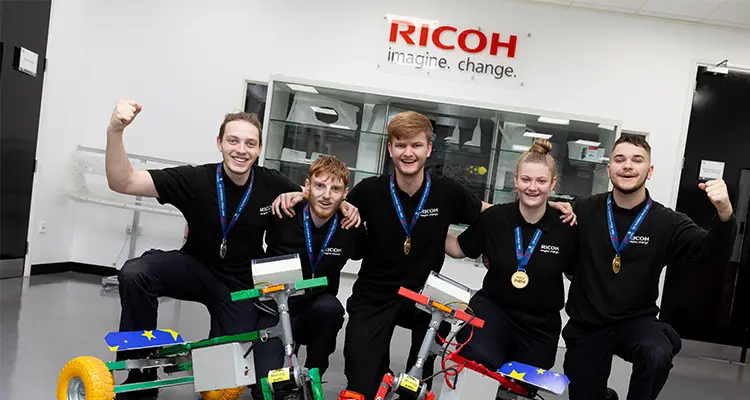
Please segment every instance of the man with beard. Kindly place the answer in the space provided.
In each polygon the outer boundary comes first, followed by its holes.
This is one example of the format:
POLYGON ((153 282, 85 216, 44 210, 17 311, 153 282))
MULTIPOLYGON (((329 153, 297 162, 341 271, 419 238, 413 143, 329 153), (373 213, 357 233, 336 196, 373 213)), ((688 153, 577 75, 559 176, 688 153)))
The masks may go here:
MULTIPOLYGON (((273 218, 266 235, 267 257, 299 253, 304 279, 327 277, 328 285, 320 290, 314 290, 290 299, 290 311, 293 327, 293 336, 297 345, 307 345, 306 369, 319 368, 322 377, 329 364, 328 357, 335 351, 337 336, 344 323, 344 308, 337 298, 341 271, 349 259, 361 259, 359 248, 364 228, 343 230, 338 226, 343 217, 338 209, 349 191, 350 172, 344 163, 332 156, 322 156, 314 161, 310 167, 305 185, 309 200, 298 204, 294 208, 294 217, 273 218)), ((280 340, 272 340, 255 348, 256 365, 263 377, 272 369, 281 368, 283 364, 283 351, 280 340)), ((278 317, 263 318, 262 327, 278 324, 278 317)))
MULTIPOLYGON (((135 102, 121 100, 116 103, 107 131, 106 171, 109 187, 118 193, 157 198, 161 204, 170 203, 180 210, 188 223, 189 235, 182 249, 169 251, 149 250, 139 257, 127 261, 118 273, 121 306, 120 331, 145 331, 157 329, 158 297, 165 297, 202 303, 207 307, 211 319, 209 337, 255 331, 259 313, 251 302, 232 302, 230 292, 252 288, 251 260, 263 256, 263 235, 272 217, 270 207, 275 198, 282 193, 301 190, 298 186, 277 171, 254 165, 262 147, 261 125, 255 115, 243 112, 226 115, 219 129, 215 144, 222 155, 222 162, 193 166, 188 165, 156 170, 141 171, 133 169, 123 144, 123 133, 141 111, 143 106, 135 102)), ((156 369, 131 370, 125 383, 132 383, 156 380, 156 369)), ((159 394, 157 389, 118 394, 118 400, 129 398, 149 398, 159 394)), ((145 352, 137 350, 117 352, 117 360, 136 358, 145 352)), ((345 230, 359 221, 355 218, 344 222, 345 230)))
POLYGON ((593 196, 577 202, 574 209, 577 215, 592 217, 579 219, 581 262, 572 281, 566 310, 571 319, 562 332, 567 348, 564 365, 565 372, 570 379, 570 400, 595 400, 613 396, 613 392, 606 387, 614 354, 633 364, 628 400, 655 400, 668 378, 673 358, 681 349, 681 340, 672 327, 656 318, 659 311, 656 303, 661 272, 665 265, 686 262, 708 262, 716 264, 728 261, 731 253, 736 223, 724 180, 715 180, 698 184, 718 212, 710 231, 702 229, 686 216, 652 200, 645 184, 654 171, 650 161, 650 146, 643 138, 636 136, 623 136, 614 144, 608 170, 614 188, 612 192, 593 196))

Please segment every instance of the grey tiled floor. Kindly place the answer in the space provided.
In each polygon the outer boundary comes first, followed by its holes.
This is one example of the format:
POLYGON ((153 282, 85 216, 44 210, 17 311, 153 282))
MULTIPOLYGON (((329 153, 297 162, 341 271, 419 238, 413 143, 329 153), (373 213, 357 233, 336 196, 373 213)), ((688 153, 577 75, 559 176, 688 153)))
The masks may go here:
MULTIPOLYGON (((117 329, 119 314, 119 299, 117 294, 102 294, 99 287, 100 278, 72 273, 35 276, 30 278, 0 280, 0 326, 1 330, 0 351, 0 400, 50 399, 54 396, 59 369, 70 359, 80 355, 92 355, 108 361, 113 358, 103 341, 104 334, 117 329)), ((744 400, 750 399, 750 368, 740 365, 701 359, 678 357, 669 380, 659 399, 672 400, 695 399, 744 400)), ((207 334, 208 314, 202 305, 165 299, 161 304, 159 326, 174 329, 190 341, 202 338, 207 334)), ((331 360, 331 366, 326 376, 326 398, 334 399, 346 383, 343 371, 343 331, 339 335, 339 345, 331 360)), ((404 330, 397 330, 392 343, 392 368, 397 371, 404 369, 405 353, 408 347, 408 336, 404 330)), ((610 382, 624 400, 630 372, 630 365, 616 360, 610 382)), ((190 386, 163 389, 160 400, 186 399, 199 399, 190 386)), ((561 371, 564 349, 559 349, 556 370, 561 371)), ((344 298, 349 294, 345 292, 340 295, 344 298)), ((117 382, 122 376, 116 375, 117 382)))

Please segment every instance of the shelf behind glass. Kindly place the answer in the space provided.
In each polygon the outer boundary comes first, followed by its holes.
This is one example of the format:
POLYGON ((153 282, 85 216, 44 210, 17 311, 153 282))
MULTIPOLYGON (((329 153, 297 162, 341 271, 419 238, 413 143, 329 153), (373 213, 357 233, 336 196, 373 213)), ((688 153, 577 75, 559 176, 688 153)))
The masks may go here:
POLYGON ((358 133, 375 137, 385 137, 386 135, 382 132, 371 132, 355 130, 342 127, 333 127, 324 125, 306 124, 283 120, 271 119, 270 123, 282 129, 289 127, 292 127, 298 130, 308 129, 313 130, 321 130, 333 135, 351 139, 358 133))

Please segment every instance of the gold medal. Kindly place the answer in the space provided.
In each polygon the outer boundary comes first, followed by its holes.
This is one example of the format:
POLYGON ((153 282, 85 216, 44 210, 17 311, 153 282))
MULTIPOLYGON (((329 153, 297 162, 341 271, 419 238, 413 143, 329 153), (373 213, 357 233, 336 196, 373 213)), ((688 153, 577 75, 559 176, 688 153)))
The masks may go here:
POLYGON ((517 271, 512 275, 511 282, 513 286, 519 289, 523 289, 524 288, 528 285, 529 279, 529 278, 525 271, 519 271, 521 270, 517 271))
POLYGON ((619 272, 621 268, 621 264, 620 255, 615 255, 617 256, 613 259, 612 266, 613 270, 615 274, 619 273, 619 272))
POLYGON ((409 254, 411 246, 411 241, 410 237, 407 237, 404 243, 404 252, 407 256, 409 254))

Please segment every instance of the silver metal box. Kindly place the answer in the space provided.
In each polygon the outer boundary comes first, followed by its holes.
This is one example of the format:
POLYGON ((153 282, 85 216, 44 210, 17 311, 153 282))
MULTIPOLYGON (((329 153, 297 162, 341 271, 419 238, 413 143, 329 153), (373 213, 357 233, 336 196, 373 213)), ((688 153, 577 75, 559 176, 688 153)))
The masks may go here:
POLYGON ((192 355, 195 392, 232 388, 256 384, 253 351, 249 354, 247 358, 243 358, 244 353, 249 347, 251 343, 242 343, 236 342, 193 350, 192 355))
POLYGON ((303 279, 302 268, 298 254, 290 254, 281 256, 252 260, 252 273, 254 282, 256 286, 274 285, 283 284, 289 284, 303 279))
POLYGON ((469 303, 472 295, 471 289, 451 279, 437 273, 432 272, 429 276, 422 291, 422 294, 441 303, 449 305, 449 307, 462 310, 466 308, 465 305, 469 303), (461 302, 462 305, 456 304, 461 302))

